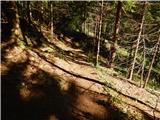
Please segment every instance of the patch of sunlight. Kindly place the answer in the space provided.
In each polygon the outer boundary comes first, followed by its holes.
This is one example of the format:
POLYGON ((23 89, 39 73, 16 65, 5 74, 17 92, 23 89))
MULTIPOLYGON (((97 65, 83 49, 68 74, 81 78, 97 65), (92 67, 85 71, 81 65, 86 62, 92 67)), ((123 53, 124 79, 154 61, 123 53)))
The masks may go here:
POLYGON ((124 56, 124 57, 128 56, 128 53, 126 49, 124 48, 120 48, 117 50, 117 54, 121 55, 119 56, 124 56))
POLYGON ((23 35, 19 35, 17 39, 18 44, 22 49, 26 48, 23 37, 21 36, 23 35))
POLYGON ((103 67, 99 65, 96 66, 98 67, 96 67, 98 72, 100 72, 104 75, 106 75, 106 73, 112 75, 118 75, 118 71, 117 73, 114 69, 110 68, 103 67))
POLYGON ((53 35, 49 34, 47 36, 50 41, 53 37, 53 35))
POLYGON ((26 101, 29 100, 29 99, 31 92, 28 88, 28 87, 25 83, 22 83, 16 87, 19 89, 19 90, 21 98, 26 101))
POLYGON ((88 32, 87 34, 91 37, 94 37, 96 35, 92 32, 88 32))
POLYGON ((50 53, 55 52, 55 49, 50 47, 45 47, 40 49, 44 52, 46 52, 50 53))
POLYGON ((75 46, 78 47, 80 47, 80 43, 76 42, 75 41, 75 46))
POLYGON ((114 85, 114 82, 112 83, 107 82, 108 78, 108 75, 117 76, 118 74, 114 69, 102 67, 102 66, 99 65, 95 68, 97 68, 97 71, 99 78, 101 81, 106 83, 106 86, 110 87, 114 85))
POLYGON ((40 26, 40 23, 37 21, 33 21, 35 20, 32 21, 34 25, 39 26, 40 26))
POLYGON ((69 88, 69 82, 68 82, 64 80, 60 80, 59 85, 60 83, 60 87, 62 91, 67 91, 69 88))

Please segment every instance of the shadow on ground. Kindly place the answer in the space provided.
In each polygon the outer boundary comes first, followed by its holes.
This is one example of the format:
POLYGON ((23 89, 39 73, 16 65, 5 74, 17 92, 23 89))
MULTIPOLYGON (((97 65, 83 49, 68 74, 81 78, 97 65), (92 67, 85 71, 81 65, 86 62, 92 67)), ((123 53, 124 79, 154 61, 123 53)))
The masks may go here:
POLYGON ((41 70, 41 72, 34 73, 35 76, 39 76, 41 74, 42 78, 38 78, 45 82, 42 84, 37 84, 35 85, 27 83, 24 81, 25 77, 23 76, 23 72, 28 64, 29 61, 26 61, 26 62, 14 64, 11 65, 10 69, 6 74, 1 76, 2 78, 2 119, 5 120, 11 120, 9 119, 16 120, 45 120, 49 119, 50 115, 53 115, 60 120, 70 120, 74 119, 73 115, 71 115, 70 106, 69 102, 73 102, 68 100, 67 96, 61 92, 60 86, 58 82, 54 77, 54 76, 47 73, 41 70))
MULTIPOLYGON (((98 100, 99 96, 97 93, 86 90, 89 93, 83 92, 82 94, 82 88, 77 87, 77 83, 72 81, 68 85, 67 90, 63 91, 60 83, 61 79, 55 75, 42 70, 43 69, 36 68, 37 70, 31 76, 27 77, 24 74, 25 70, 27 69, 28 65, 32 66, 28 58, 26 61, 22 62, 21 61, 15 62, 9 64, 7 72, 1 74, 2 86, 2 119, 5 120, 63 120, 120 120, 128 117, 125 113, 120 112, 109 103, 104 104, 98 100), (36 83, 31 80, 36 80, 36 83), (91 110, 92 112, 88 111, 91 110)), ((30 39, 34 39, 34 36, 38 40, 36 46, 41 45, 44 41, 48 41, 44 37, 42 33, 41 33, 35 28, 39 37, 44 39, 40 42, 36 35, 33 35, 32 32, 28 33, 28 31, 33 27, 27 26, 29 30, 23 30, 25 26, 21 26, 24 33, 24 37, 28 36, 30 39)), ((5 55, 3 52, 2 55, 5 59, 5 55)), ((2 60, 4 64, 7 60, 2 60)), ((42 58, 47 62, 46 59, 42 58)), ((78 40, 77 38, 74 39, 78 40)), ((10 45, 7 46, 10 47, 10 45)), ((7 50, 7 48, 4 49, 7 50)))
POLYGON ((31 77, 26 79, 24 75, 24 71, 26 70, 28 65, 31 65, 29 60, 24 61, 26 62, 11 63, 8 72, 7 72, 1 76, 2 80, 2 119, 5 120, 11 120, 9 119, 16 120, 119 120, 128 119, 128 115, 124 113, 115 108, 108 102, 101 100, 100 99, 98 94, 94 92, 89 90, 90 89, 79 88, 75 82, 71 81, 68 85, 68 89, 64 92, 60 83, 63 80, 53 74, 52 75, 40 69, 36 68, 38 70, 30 76, 31 77), (38 81, 37 83, 33 83, 32 80, 38 81), (87 110, 93 111, 91 112, 87 110), (98 111, 101 110, 103 111, 98 111))
MULTIPOLYGON (((96 92, 96 95, 94 92, 90 93, 87 89, 87 94, 78 87, 77 86, 75 82, 71 82, 68 84, 68 88, 66 91, 62 91, 60 83, 61 78, 60 80, 56 75, 52 75, 42 70, 37 68, 37 72, 33 73, 30 77, 26 79, 24 75, 24 71, 26 70, 28 65, 30 65, 30 61, 26 60, 25 62, 12 63, 9 68, 8 72, 7 72, 1 76, 2 80, 2 119, 5 120, 46 120, 82 120, 80 119, 89 120, 107 120, 108 118, 108 113, 106 112, 104 113, 96 110, 102 107, 103 107, 103 109, 108 111, 108 105, 106 108, 101 105, 99 105, 95 102, 92 102, 99 97, 98 96, 96 92), (40 82, 32 84, 32 80, 36 80, 40 82), (104 117, 98 116, 100 115, 96 114, 100 112, 103 116, 104 117), (92 110, 92 109, 95 105, 97 109, 92 110), (94 111, 90 113, 91 112, 89 110, 94 111), (94 98, 92 97, 95 96, 94 98)), ((116 118, 121 116, 117 113, 116 118)), ((114 117, 113 120, 115 119, 116 120, 114 117)))

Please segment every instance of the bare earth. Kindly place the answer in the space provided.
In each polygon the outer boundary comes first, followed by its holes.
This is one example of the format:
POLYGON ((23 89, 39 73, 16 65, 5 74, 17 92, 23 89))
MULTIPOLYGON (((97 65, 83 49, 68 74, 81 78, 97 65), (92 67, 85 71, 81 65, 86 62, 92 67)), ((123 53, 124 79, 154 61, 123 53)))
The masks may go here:
MULTIPOLYGON (((52 97, 45 95, 51 93, 44 92, 42 89, 44 84, 49 84, 49 76, 56 78, 58 86, 54 89, 52 94, 54 94, 55 90, 60 92, 55 94, 59 98, 55 97, 53 99, 53 104, 46 105, 51 109, 50 107, 58 106, 55 104, 62 104, 53 110, 54 111, 44 115, 44 116, 48 116, 44 119, 53 120, 60 120, 64 118, 67 120, 74 116, 73 119, 86 120, 107 120, 115 119, 116 114, 111 107, 123 108, 124 111, 128 112, 128 111, 134 115, 138 114, 142 115, 146 115, 151 118, 147 119, 160 119, 160 97, 151 93, 128 82, 112 76, 106 73, 104 78, 102 78, 103 74, 98 71, 98 70, 85 60, 87 56, 83 54, 83 51, 79 49, 75 49, 66 44, 64 44, 57 40, 55 40, 50 42, 54 44, 54 45, 63 50, 67 51, 70 54, 61 59, 58 55, 53 52, 48 52, 42 51, 46 47, 35 49, 24 49, 18 46, 12 48, 6 49, 5 60, 2 59, 1 66, 1 70, 2 80, 5 78, 6 80, 11 79, 11 77, 3 77, 9 73, 11 66, 21 63, 26 63, 25 67, 23 71, 23 77, 20 78, 20 88, 19 92, 22 100, 27 102, 31 101, 35 99, 43 98, 44 99, 49 98, 52 102, 52 97), (117 104, 116 106, 107 104, 110 99, 110 96, 114 96, 119 97, 122 102, 121 104, 117 104), (59 103, 56 103, 56 100, 63 101, 59 103), (71 107, 66 108, 65 105, 69 105, 71 107), (103 83, 109 87, 104 87, 103 83), (59 108, 63 108, 64 106, 64 111, 59 108), (100 104, 103 100, 104 104, 100 104), (149 116, 156 116, 154 118, 149 116), (42 77, 44 79, 38 79, 42 77), (61 113, 63 116, 62 118, 61 113)), ((28 119, 40 119, 40 118, 33 117, 28 119)), ((12 78, 17 75, 19 74, 17 73, 12 76, 12 78)), ((29 117, 29 116, 23 119, 25 120, 29 117)), ((51 83, 52 86, 55 83, 51 83)), ((21 66, 18 67, 24 67, 23 65, 21 66)), ((26 115, 25 111, 23 114, 26 115)), ((43 99, 45 105, 48 101, 45 103, 43 99)), ((69 37, 67 40, 69 41, 69 37)), ((48 108, 44 108, 45 110, 48 108)))

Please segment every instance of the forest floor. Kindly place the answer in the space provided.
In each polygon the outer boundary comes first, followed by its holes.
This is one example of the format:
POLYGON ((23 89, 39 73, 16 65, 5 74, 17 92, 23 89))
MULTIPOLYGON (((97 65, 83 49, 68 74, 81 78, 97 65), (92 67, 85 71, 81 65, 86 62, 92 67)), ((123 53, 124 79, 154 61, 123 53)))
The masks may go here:
MULTIPOLYGON (((82 120, 125 120, 144 119, 149 120, 153 119, 157 120, 160 119, 160 96, 158 93, 154 94, 142 88, 140 88, 128 80, 119 78, 118 76, 114 76, 110 75, 108 69, 102 66, 94 67, 92 63, 88 62, 88 58, 84 51, 80 48, 74 48, 73 45, 72 38, 67 37, 63 35, 62 41, 55 36, 53 39, 47 38, 47 40, 42 46, 35 48, 25 47, 21 45, 16 46, 7 48, 2 48, 1 74, 2 78, 2 95, 6 95, 2 100, 6 100, 5 105, 7 104, 6 111, 7 113, 9 109, 10 115, 5 118, 19 119, 28 120, 28 119, 33 120, 82 120), (17 88, 20 98, 16 97, 17 93, 17 88), (17 81, 17 84, 13 83, 13 80, 17 81), (20 115, 17 117, 16 111, 20 115), (21 102, 18 103, 19 98, 21 102), (22 107, 17 108, 18 105, 22 107), (13 88, 13 84, 15 85, 13 88)), ((48 36, 48 31, 44 31, 44 36, 48 36)))

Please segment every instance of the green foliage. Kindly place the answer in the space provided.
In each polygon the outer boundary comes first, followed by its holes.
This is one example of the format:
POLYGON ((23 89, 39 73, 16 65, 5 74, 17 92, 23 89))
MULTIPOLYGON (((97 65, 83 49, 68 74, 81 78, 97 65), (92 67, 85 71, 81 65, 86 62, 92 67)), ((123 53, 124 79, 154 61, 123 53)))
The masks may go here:
POLYGON ((121 100, 122 101, 120 97, 112 96, 110 100, 111 100, 112 103, 116 103, 121 104, 121 100))
POLYGON ((133 74, 133 79, 135 82, 139 82, 141 78, 140 79, 140 75, 136 74, 133 74))
POLYGON ((156 82, 157 81, 150 80, 147 85, 147 87, 148 87, 154 90, 160 90, 160 83, 156 82))
POLYGON ((127 50, 123 48, 119 48, 117 51, 117 54, 121 56, 126 57, 128 56, 128 54, 127 50))
POLYGON ((77 17, 73 17, 75 18, 70 21, 68 26, 70 30, 71 28, 72 32, 74 30, 78 30, 76 29, 80 30, 81 28, 82 27, 78 24, 80 24, 80 19, 81 21, 80 16, 75 16, 77 17))
POLYGON ((150 5, 149 3, 149 8, 148 13, 149 11, 150 15, 155 21, 156 22, 159 24, 160 22, 160 5, 159 1, 156 2, 155 0, 154 4, 152 1, 150 5))
POLYGON ((123 75, 124 77, 127 73, 127 69, 123 67, 118 67, 114 69, 118 74, 119 75, 123 75))
POLYGON ((124 5, 125 10, 130 12, 134 12, 135 2, 136 1, 131 0, 127 0, 124 5))

